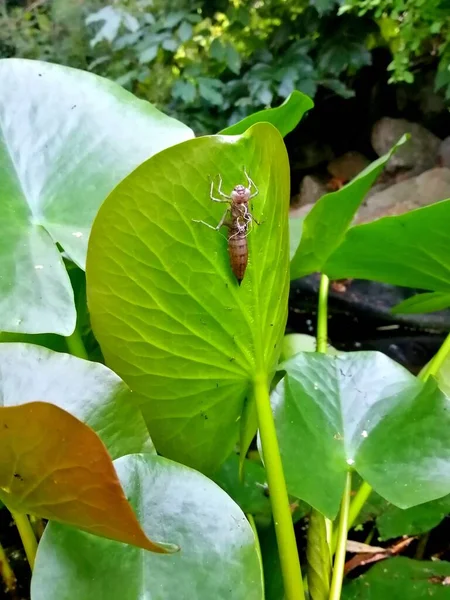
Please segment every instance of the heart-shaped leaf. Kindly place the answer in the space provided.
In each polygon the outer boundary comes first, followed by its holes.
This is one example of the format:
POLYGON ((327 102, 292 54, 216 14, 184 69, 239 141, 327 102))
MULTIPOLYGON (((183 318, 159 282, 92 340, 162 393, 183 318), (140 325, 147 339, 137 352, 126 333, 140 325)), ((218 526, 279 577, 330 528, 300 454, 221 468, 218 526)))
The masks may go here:
POLYGON ((346 233, 359 207, 391 156, 396 149, 406 141, 407 137, 403 136, 390 152, 373 162, 348 184, 338 191, 326 195, 319 199, 304 219, 299 220, 298 226, 302 228, 300 242, 291 261, 291 279, 299 278, 316 271, 321 271, 327 260, 343 241, 346 233))
POLYGON ((344 487, 346 472, 353 468, 383 497, 403 509, 450 494, 450 402, 432 380, 424 384, 384 355, 376 352, 356 352, 334 356, 311 353, 299 353, 281 366, 287 373, 273 393, 272 402, 288 488, 292 494, 305 500, 329 518, 336 516, 344 487))
POLYGON ((103 598, 110 600, 141 600, 146 597, 155 600, 181 600, 185 599, 208 600, 215 598, 222 600, 263 600, 262 577, 253 532, 239 507, 215 484, 197 472, 157 456, 135 455, 122 458, 114 463, 127 495, 146 531, 177 543, 181 549, 179 553, 169 556, 163 556, 104 540, 53 522, 47 527, 39 547, 31 588, 32 600, 96 600, 103 598))
POLYGON ((283 137, 292 131, 298 124, 306 112, 313 108, 314 104, 310 98, 298 90, 294 90, 279 107, 265 109, 252 114, 246 117, 237 123, 226 128, 220 132, 221 134, 232 135, 240 135, 256 123, 268 122, 275 126, 283 137))
POLYGON ((69 524, 98 535, 141 547, 151 551, 165 553, 172 548, 153 542, 146 537, 126 499, 107 451, 100 439, 90 428, 61 408, 45 402, 31 402, 16 407, 0 407, 0 497, 7 506, 17 511, 69 524))
POLYGON ((448 250, 450 243, 450 231, 447 225, 450 220, 450 199, 397 216, 385 217, 371 223, 355 226, 349 230, 342 244, 331 256, 324 266, 324 272, 333 279, 354 278, 370 279, 392 284, 446 293, 450 293, 450 257, 448 250))
POLYGON ((83 268, 91 224, 102 201, 121 179, 147 158, 164 148, 193 136, 192 131, 182 124, 164 115, 148 103, 137 99, 118 85, 92 74, 53 64, 19 59, 2 59, 0 63, 0 179, 2 183, 0 194, 2 236, 0 243, 0 330, 27 333, 57 333, 68 336, 73 332, 76 317, 71 286, 56 244, 60 244, 74 261, 83 268))
POLYGON ((390 504, 383 513, 377 517, 376 523, 380 538, 385 540, 403 536, 404 535, 413 536, 428 532, 440 523, 450 512, 450 494, 442 498, 404 510, 398 508, 390 504))
POLYGON ((398 304, 392 309, 392 314, 414 314, 427 313, 439 311, 450 307, 450 293, 429 292, 414 295, 413 297, 409 298, 398 304))
MULTIPOLYGON (((403 536, 413 536, 422 534, 432 529, 440 523, 450 511, 450 495, 406 509, 401 509, 389 503, 373 490, 368 499, 364 504, 354 523, 355 526, 375 521, 379 539, 386 540, 403 536)), ((361 478, 355 473, 352 479, 352 487, 355 494, 361 485, 361 478)))
POLYGON ((356 579, 343 588, 342 600, 427 600, 431 598, 435 600, 449 600, 450 563, 443 561, 418 561, 403 557, 397 557, 379 563, 374 566, 365 574, 356 579))
POLYGON ((1 343, 0 348, 0 405, 7 407, 43 399, 62 408, 92 428, 100 437, 113 459, 127 454, 139 452, 155 452, 152 443, 140 411, 134 406, 131 392, 120 378, 105 366, 29 344, 15 343, 1 343))
POLYGON ((252 399, 251 389, 255 378, 270 380, 280 351, 287 310, 289 249, 288 242, 289 170, 285 146, 279 132, 269 124, 257 124, 241 136, 210 136, 188 141, 159 153, 138 168, 117 187, 102 206, 94 223, 89 246, 87 269, 88 300, 93 328, 108 364, 139 394, 142 410, 157 449, 162 454, 205 471, 213 470, 230 454, 236 441, 245 399, 252 399), (236 184, 246 184, 244 165, 259 190, 249 209, 261 225, 254 225, 248 236, 249 263, 241 286, 231 271, 226 240, 221 234, 193 220, 201 220, 216 226, 225 207, 210 200, 211 177, 217 186, 218 174, 223 177, 223 190, 228 194, 236 184))

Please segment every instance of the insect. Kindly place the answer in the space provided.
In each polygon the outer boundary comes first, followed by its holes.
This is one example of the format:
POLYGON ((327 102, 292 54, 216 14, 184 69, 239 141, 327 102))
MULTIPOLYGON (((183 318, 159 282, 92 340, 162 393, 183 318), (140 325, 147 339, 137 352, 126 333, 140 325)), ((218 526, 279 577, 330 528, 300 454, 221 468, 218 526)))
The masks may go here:
POLYGON ((228 206, 219 223, 215 227, 201 220, 193 220, 194 222, 201 223, 214 230, 219 231, 222 226, 228 227, 228 246, 231 268, 240 285, 244 277, 248 261, 248 249, 247 236, 250 230, 252 223, 260 224, 252 215, 249 211, 248 206, 249 200, 255 197, 260 192, 255 184, 244 169, 244 173, 247 179, 247 186, 239 184, 234 187, 230 195, 225 194, 222 190, 222 178, 219 174, 219 185, 217 190, 221 198, 214 197, 214 181, 211 182, 210 197, 212 201, 222 203, 227 203, 228 206), (255 190, 252 194, 252 188, 255 190))

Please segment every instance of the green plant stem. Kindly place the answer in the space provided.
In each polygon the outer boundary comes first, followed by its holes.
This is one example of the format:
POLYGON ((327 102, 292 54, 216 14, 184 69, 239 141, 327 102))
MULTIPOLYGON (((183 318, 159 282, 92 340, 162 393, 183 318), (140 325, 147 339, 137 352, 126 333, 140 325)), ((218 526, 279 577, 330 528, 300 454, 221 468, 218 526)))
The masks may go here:
POLYGON ((351 472, 348 471, 342 500, 339 521, 337 544, 333 570, 329 600, 340 600, 343 580, 345 563, 349 513, 351 486, 351 472))
POLYGON ((15 523, 23 544, 24 548, 31 570, 33 570, 34 566, 37 549, 37 541, 33 530, 26 514, 25 514, 9 509, 15 523))
POLYGON ((320 282, 318 304, 317 333, 317 352, 327 354, 328 338, 328 316, 327 305, 329 285, 329 278, 325 275, 322 274, 320 282))
POLYGON ((40 517, 30 516, 30 522, 32 526, 37 539, 39 541, 43 534, 45 529, 45 526, 43 521, 40 517))
MULTIPOLYGON (((365 503, 368 499, 372 491, 371 486, 367 482, 363 482, 360 487, 358 491, 350 504, 348 522, 348 528, 350 529, 355 522, 361 510, 365 503)), ((332 552, 334 553, 336 549, 337 541, 337 531, 335 531, 333 536, 332 547, 332 552)))
POLYGON ((265 375, 255 378, 255 393, 259 431, 269 487, 280 561, 283 579, 286 600, 305 600, 300 563, 283 469, 274 420, 270 403, 268 384, 265 375))
POLYGON ((446 338, 436 354, 428 364, 417 377, 421 380, 425 382, 431 375, 436 375, 450 351, 450 334, 448 334, 446 338))
POLYGON ((361 510, 365 503, 368 499, 372 491, 371 486, 367 482, 363 482, 360 487, 358 491, 355 495, 351 503, 349 511, 349 528, 351 528, 355 522, 361 510))
MULTIPOLYGON (((418 376, 419 381, 426 382, 430 376, 436 375, 446 358, 450 352, 450 335, 449 333, 436 354, 418 376)), ((372 489, 365 481, 363 483, 355 496, 350 507, 349 528, 352 526, 360 512, 364 504, 370 495, 372 489)), ((333 542, 333 548, 336 546, 333 542)))
POLYGON ((68 349, 70 353, 74 356, 84 359, 88 359, 88 355, 84 346, 80 332, 77 325, 74 331, 71 335, 65 338, 68 349))
MULTIPOLYGON (((318 304, 317 331, 317 352, 327 354, 328 346, 328 303, 329 277, 322 273, 320 282, 318 304)), ((332 532, 332 522, 328 519, 324 518, 327 543, 329 548, 331 548, 332 532)))
POLYGON ((308 570, 307 568, 309 596, 313 600, 327 600, 330 592, 331 560, 330 548, 328 542, 326 528, 326 523, 327 519, 318 511, 313 509, 310 515, 307 536, 307 554, 308 570))
POLYGON ((2 545, 0 543, 0 571, 1 577, 4 583, 6 591, 10 591, 16 589, 16 578, 5 551, 2 545))
MULTIPOLYGON (((308 581, 309 593, 311 600, 327 600, 330 589, 331 561, 331 551, 330 539, 332 528, 331 521, 323 516, 319 511, 312 509, 309 523, 307 539, 308 581)), ((316 346, 317 352, 326 354, 328 345, 328 316, 327 312, 329 281, 327 275, 322 275, 319 290, 317 323, 316 346)))

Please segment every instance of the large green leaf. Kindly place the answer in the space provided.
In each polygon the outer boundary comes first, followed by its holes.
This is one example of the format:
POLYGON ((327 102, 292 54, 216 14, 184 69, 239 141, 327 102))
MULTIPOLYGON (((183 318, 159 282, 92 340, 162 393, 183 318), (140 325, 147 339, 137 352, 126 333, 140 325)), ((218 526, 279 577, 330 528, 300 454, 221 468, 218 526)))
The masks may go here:
POLYGON ((89 245, 87 272, 88 300, 93 328, 107 362, 130 386, 140 399, 143 413, 158 451, 171 458, 205 471, 215 468, 230 454, 237 439, 245 398, 252 399, 251 388, 256 377, 271 379, 280 352, 287 311, 289 250, 288 245, 289 168, 283 139, 271 124, 257 124, 241 136, 212 136, 195 139, 165 150, 144 163, 121 183, 103 204, 95 221, 89 245), (200 219, 216 225, 225 207, 210 200, 210 178, 223 175, 223 188, 227 193, 238 183, 246 183, 243 171, 244 165, 259 189, 259 195, 253 199, 251 210, 261 226, 255 225, 248 235, 249 265, 240 287, 230 268, 226 238, 192 219, 200 219))
POLYGON ((376 280, 391 284, 417 288, 446 293, 450 292, 450 230, 447 225, 450 220, 450 199, 397 216, 385 217, 371 223, 357 226, 349 230, 342 244, 324 265, 324 272, 334 279, 350 277, 376 280))
POLYGON ((92 74, 49 63, 15 59, 2 59, 0 63, 0 203, 1 207, 0 276, 0 330, 27 333, 57 333, 70 336, 74 328, 76 316, 71 286, 56 244, 60 244, 72 259, 83 268, 91 224, 102 201, 121 179, 147 158, 164 148, 194 136, 189 128, 161 113, 148 103, 137 99, 118 85, 92 74))
POLYGON ((450 594, 447 581, 450 576, 450 563, 443 561, 417 561, 402 557, 397 557, 379 563, 372 567, 369 572, 361 576, 343 588, 342 600, 412 600, 448 600, 450 594))
POLYGON ((310 98, 298 90, 294 90, 279 107, 265 109, 252 114, 246 117, 237 123, 226 128, 220 132, 221 134, 232 135, 238 135, 243 133, 254 124, 264 122, 268 122, 275 126, 283 137, 292 131, 298 124, 306 112, 313 108, 314 104, 310 98))
POLYGON ((134 406, 130 391, 117 375, 101 364, 90 362, 65 354, 54 352, 32 344, 12 343, 2 343, 0 347, 0 405, 7 407, 43 399, 65 410, 92 428, 100 437, 113 459, 130 453, 143 452, 155 452, 140 411, 134 406))
POLYGON ((148 597, 154 600, 210 600, 215 597, 224 600, 262 600, 262 576, 252 530, 239 507, 215 484, 199 473, 163 458, 155 456, 131 455, 115 461, 116 469, 130 502, 135 509, 144 530, 178 544, 182 550, 176 554, 166 557, 98 538, 74 529, 54 523, 47 527, 39 547, 31 588, 31 600, 96 600, 103 598, 110 600, 141 600, 148 597))
POLYGON ((424 384, 384 355, 376 352, 357 352, 332 356, 310 353, 299 353, 281 366, 286 373, 271 397, 289 492, 303 499, 330 518, 334 518, 338 510, 347 470, 354 469, 384 498, 403 509, 444 496, 450 492, 450 413, 447 398, 432 380, 424 384))
MULTIPOLYGON (((300 242, 291 260, 291 279, 299 278, 316 271, 321 271, 327 260, 343 241, 347 230, 350 226, 356 212, 368 192, 382 171, 392 154, 407 139, 404 135, 389 153, 373 162, 348 184, 338 191, 328 194, 319 199, 304 219, 299 220, 298 226, 302 228, 300 242)), ((292 227, 298 224, 293 220, 292 227)))

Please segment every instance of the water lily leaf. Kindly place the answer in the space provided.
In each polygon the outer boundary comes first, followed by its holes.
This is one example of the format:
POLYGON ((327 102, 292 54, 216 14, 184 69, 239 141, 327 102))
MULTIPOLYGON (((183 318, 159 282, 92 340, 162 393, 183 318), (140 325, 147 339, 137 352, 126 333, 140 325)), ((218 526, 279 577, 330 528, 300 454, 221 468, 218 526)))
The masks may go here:
POLYGON ((404 535, 413 536, 428 532, 439 524, 450 512, 450 494, 445 497, 404 510, 390 504, 383 513, 379 515, 376 521, 380 539, 385 540, 400 537, 404 535))
POLYGON ((45 402, 32 402, 17 406, 0 408, 0 497, 5 505, 15 510, 52 520, 63 522, 98 535, 157 552, 166 553, 171 548, 151 541, 146 537, 126 499, 107 451, 100 439, 90 428, 61 408, 45 402))
POLYGON ((93 219, 102 201, 121 179, 147 158, 164 148, 193 136, 192 131, 182 124, 164 115, 148 103, 137 99, 115 83, 86 72, 44 62, 16 59, 2 59, 0 63, 0 177, 2 184, 0 194, 2 235, 0 245, 0 330, 24 333, 56 333, 69 336, 73 331, 76 317, 72 290, 57 244, 61 245, 74 262, 84 268, 88 238, 93 219))
MULTIPOLYGON (((406 509, 401 509, 389 503, 373 490, 356 519, 355 525, 360 525, 370 521, 376 521, 379 539, 386 540, 403 536, 412 536, 419 535, 432 529, 440 523, 450 511, 450 495, 406 509)), ((355 494, 361 484, 361 479, 355 473, 352 479, 352 487, 355 494)))
POLYGON ((424 384, 386 356, 376 352, 358 352, 329 356, 307 352, 298 354, 280 366, 287 372, 272 394, 272 402, 289 493, 306 501, 329 518, 334 518, 338 511, 347 470, 354 469, 384 498, 401 508, 408 508, 450 494, 450 442, 448 434, 450 423, 450 403, 432 379, 424 384))
POLYGON ((230 455, 239 435, 239 424, 246 399, 252 400, 251 388, 256 377, 271 379, 279 356, 287 313, 289 251, 288 244, 289 170, 285 146, 279 133, 271 124, 256 124, 242 136, 210 136, 187 141, 155 155, 119 184, 102 206, 95 220, 90 240, 87 265, 87 292, 92 325, 108 365, 118 373, 136 394, 157 450, 163 455, 206 472, 214 470, 230 455), (248 207, 261 225, 254 225, 248 236, 249 263, 241 286, 231 270, 226 239, 220 233, 192 220, 201 220, 216 226, 224 211, 224 205, 210 201, 211 178, 217 183, 219 174, 223 177, 223 190, 228 194, 236 184, 245 183, 244 165, 260 191, 248 207))
POLYGON ((176 543, 182 548, 177 554, 162 556, 101 539, 56 523, 49 523, 40 544, 32 580, 31 593, 33 600, 79 599, 140 600, 147 598, 154 600, 209 600, 216 597, 222 600, 263 600, 262 576, 252 530, 241 510, 219 487, 202 475, 188 468, 157 456, 131 455, 115 461, 115 466, 125 491, 145 530, 176 543))
MULTIPOLYGON (((291 260, 291 279, 296 279, 317 271, 321 271, 327 260, 343 241, 357 211, 370 189, 381 173, 385 165, 394 152, 406 141, 407 137, 403 136, 390 152, 373 162, 348 184, 339 190, 322 196, 314 205, 304 219, 299 220, 298 226, 301 227, 301 239, 291 260)), ((295 226, 294 220, 291 226, 295 226)))
POLYGON ((134 406, 130 390, 119 377, 105 366, 53 351, 32 344, 16 343, 1 343, 0 348, 0 406, 8 407, 43 399, 67 411, 93 429, 104 443, 113 459, 130 453, 155 451, 140 411, 134 406))
POLYGON ((392 600, 427 600, 431 597, 435 600, 447 600, 449 596, 450 570, 450 563, 443 561, 418 561, 403 557, 397 557, 376 564, 365 574, 359 577, 344 587, 342 595, 343 600, 384 600, 388 598, 392 600))
POLYGON ((226 135, 237 135, 242 134, 249 128, 256 123, 269 122, 279 130, 280 134, 284 137, 296 127, 303 117, 306 112, 313 108, 314 104, 312 100, 308 96, 297 90, 294 90, 279 107, 265 109, 252 114, 246 117, 237 123, 224 129, 220 133, 226 135))
POLYGON ((447 224, 450 219, 450 199, 402 214, 398 216, 385 217, 371 223, 355 226, 349 230, 342 244, 330 257, 324 267, 324 272, 333 279, 348 278, 356 278, 369 279, 397 285, 445 293, 450 293, 450 257, 447 249, 450 243, 450 232, 447 224))

